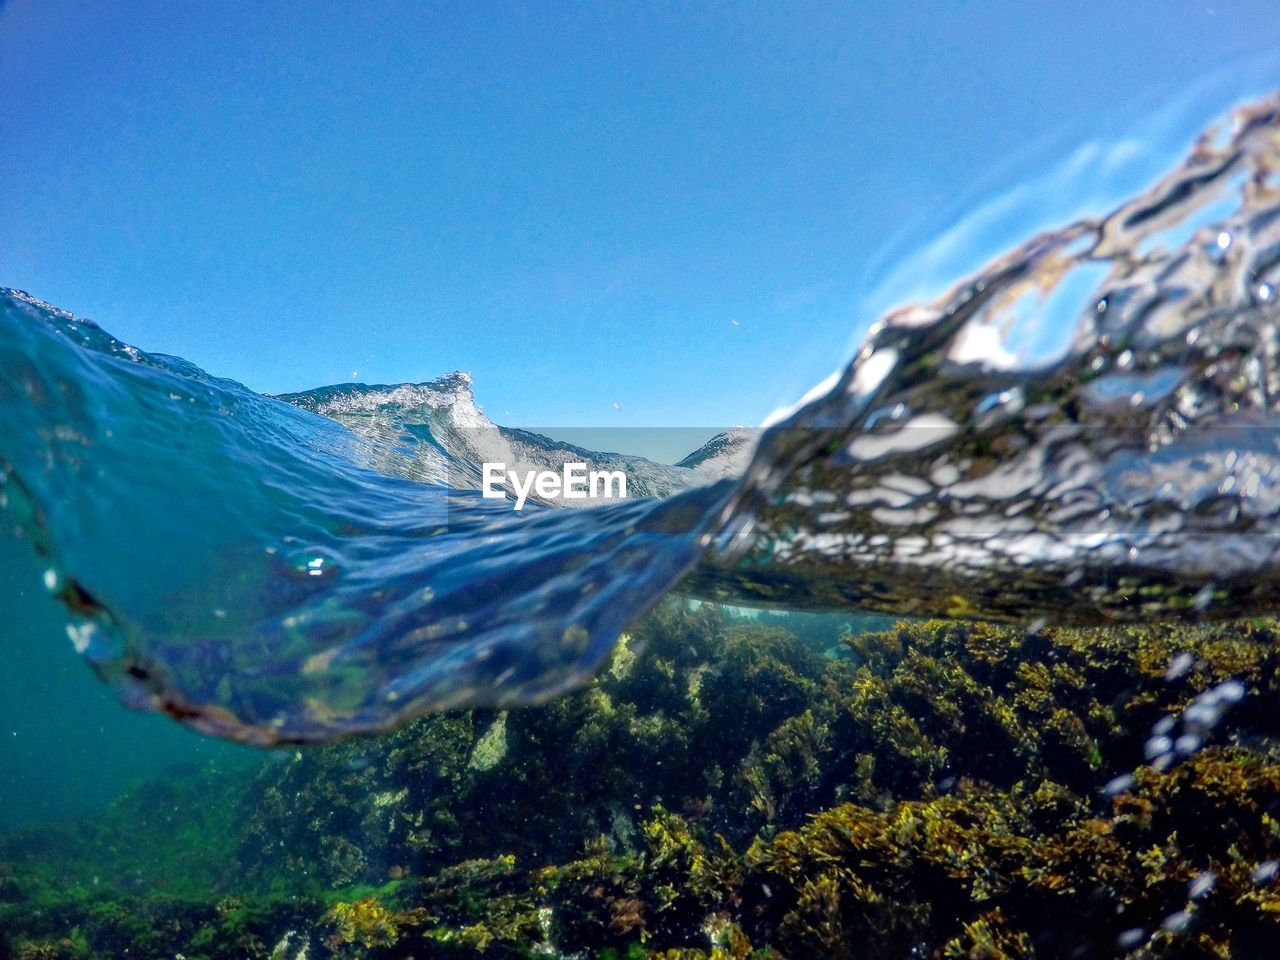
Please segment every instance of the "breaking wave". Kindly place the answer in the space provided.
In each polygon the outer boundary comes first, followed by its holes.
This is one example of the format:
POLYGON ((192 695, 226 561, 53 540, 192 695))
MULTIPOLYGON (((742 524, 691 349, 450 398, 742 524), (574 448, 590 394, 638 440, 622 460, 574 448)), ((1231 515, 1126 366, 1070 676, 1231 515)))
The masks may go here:
POLYGON ((752 604, 864 607, 894 612, 1070 622, 1247 615, 1280 607, 1280 373, 1277 369, 1280 268, 1280 101, 1272 96, 1237 110, 1154 185, 1108 212, 1035 235, 934 301, 893 310, 877 324, 851 364, 796 411, 764 431, 723 434, 673 468, 621 454, 598 454, 490 423, 476 407, 464 374, 421 385, 331 387, 283 398, 264 397, 176 358, 144 353, 18 290, 0 296, 0 486, 9 519, 47 559, 46 586, 65 603, 69 638, 130 705, 165 711, 200 730, 258 744, 323 740, 386 728, 427 710, 534 703, 586 682, 606 659, 620 632, 670 590, 752 604), (536 465, 563 462, 569 454, 637 476, 639 497, 582 511, 543 506, 520 514, 478 495, 479 462, 491 458, 536 465))

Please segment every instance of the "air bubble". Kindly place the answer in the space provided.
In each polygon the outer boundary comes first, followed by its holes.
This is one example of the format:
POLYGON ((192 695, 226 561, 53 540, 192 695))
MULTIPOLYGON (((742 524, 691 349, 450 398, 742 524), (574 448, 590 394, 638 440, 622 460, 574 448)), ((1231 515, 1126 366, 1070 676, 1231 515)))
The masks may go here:
POLYGON ((1190 912, 1186 910, 1182 910, 1165 918, 1161 925, 1161 929, 1170 933, 1182 933, 1190 928, 1192 917, 1190 912))
POLYGON ((1141 928, 1131 928, 1120 933, 1116 939, 1116 945, 1120 948, 1126 950, 1132 949, 1142 943, 1146 938, 1146 932, 1141 928))
POLYGON ((1232 679, 1225 682, 1218 687, 1216 691, 1223 702, 1232 703, 1237 703, 1245 697, 1246 690, 1242 682, 1236 679, 1232 679))
POLYGON ((1194 664, 1194 658, 1190 653, 1184 652, 1177 655, 1171 662, 1166 672, 1165 677, 1166 681, 1173 681, 1178 679, 1185 675, 1191 668, 1194 664))
POLYGON ((295 551, 289 556, 288 564, 291 571, 298 577, 330 579, 342 570, 335 554, 323 548, 311 547, 295 551))
POLYGON ((1217 875, 1212 871, 1204 871, 1193 878, 1189 885, 1188 894, 1190 899, 1197 900, 1203 897, 1213 890, 1217 882, 1217 875))
POLYGON ((1136 778, 1131 774, 1124 774, 1114 778, 1105 785, 1103 789, 1104 796, 1113 797, 1129 791, 1136 785, 1136 778))
POLYGON ((1203 744, 1201 737, 1195 734, 1188 733, 1178 737, 1174 743, 1174 748, 1178 755, 1185 757, 1190 756, 1199 751, 1203 744))

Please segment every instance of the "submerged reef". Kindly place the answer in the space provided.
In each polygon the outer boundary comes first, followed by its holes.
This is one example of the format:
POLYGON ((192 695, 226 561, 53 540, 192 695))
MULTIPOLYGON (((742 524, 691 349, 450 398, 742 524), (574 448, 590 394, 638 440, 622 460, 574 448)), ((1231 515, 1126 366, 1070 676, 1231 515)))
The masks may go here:
POLYGON ((668 602, 637 624, 593 686, 540 707, 502 712, 471 710, 422 718, 386 736, 266 755, 250 770, 193 770, 136 788, 94 822, 27 826, 0 837, 0 960, 135 958, 146 960, 588 957, 677 960, 942 957, 1249 957, 1267 955, 1280 926, 1280 621, 1040 630, 951 621, 849 623, 843 636, 801 619, 737 616, 711 605, 668 602))

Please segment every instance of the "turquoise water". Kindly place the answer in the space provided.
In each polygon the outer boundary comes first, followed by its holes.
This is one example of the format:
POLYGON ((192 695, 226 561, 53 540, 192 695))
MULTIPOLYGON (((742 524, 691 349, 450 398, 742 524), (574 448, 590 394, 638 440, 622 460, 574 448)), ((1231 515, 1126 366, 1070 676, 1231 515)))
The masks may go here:
POLYGON ((58 819, 99 813, 127 787, 175 768, 209 760, 237 762, 245 752, 236 746, 199 736, 159 716, 123 710, 110 688, 101 684, 66 641, 63 611, 41 586, 42 569, 26 543, 7 537, 0 539, 0 623, 4 624, 5 643, 0 644, 0 770, 0 804, 9 826, 35 819, 58 819))
POLYGON ((6 530, 0 548, 2 802, 10 834, 0 852, 0 957, 336 957, 440 955, 763 956, 924 956, 1251 955, 1273 922, 1280 790, 1273 614, 1280 605, 1280 346, 1280 101, 1272 95, 1241 106, 1140 192, 1018 243, 937 295, 886 313, 846 367, 761 429, 719 432, 674 464, 581 447, 486 418, 464 373, 419 384, 339 384, 285 397, 264 397, 177 358, 143 352, 25 292, 0 289, 0 477, 6 530), (629 475, 633 496, 580 509, 548 492, 522 508, 482 495, 485 462, 558 470, 569 458, 629 475))

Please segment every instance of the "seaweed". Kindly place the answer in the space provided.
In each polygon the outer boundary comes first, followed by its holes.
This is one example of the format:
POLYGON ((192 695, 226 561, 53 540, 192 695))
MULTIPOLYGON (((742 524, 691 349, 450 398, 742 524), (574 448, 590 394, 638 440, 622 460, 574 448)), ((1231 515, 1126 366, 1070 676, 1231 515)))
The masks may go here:
POLYGON ((1074 630, 952 621, 902 622, 880 632, 846 633, 835 651, 820 632, 806 640, 786 630, 786 617, 744 618, 708 605, 670 602, 637 624, 591 688, 533 709, 459 712, 422 718, 381 738, 265 755, 251 768, 193 770, 134 789, 97 821, 29 826, 0 839, 0 958, 262 958, 599 956, 674 960, 857 957, 1225 957, 1263 955, 1280 929, 1280 702, 1280 624, 1270 621, 1074 630))

